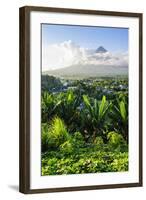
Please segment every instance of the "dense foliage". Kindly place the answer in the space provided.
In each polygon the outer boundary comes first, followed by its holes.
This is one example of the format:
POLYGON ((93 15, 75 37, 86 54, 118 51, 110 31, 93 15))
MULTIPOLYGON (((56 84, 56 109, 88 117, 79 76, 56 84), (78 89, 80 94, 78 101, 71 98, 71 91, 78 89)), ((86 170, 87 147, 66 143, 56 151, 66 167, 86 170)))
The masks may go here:
POLYGON ((42 88, 42 97, 41 101, 42 109, 42 132, 41 136, 42 148, 42 175, 69 174, 86 173, 105 172, 128 171, 128 82, 126 78, 119 78, 115 79, 109 78, 78 80, 71 80, 61 79, 46 75, 41 77, 43 81, 42 88))

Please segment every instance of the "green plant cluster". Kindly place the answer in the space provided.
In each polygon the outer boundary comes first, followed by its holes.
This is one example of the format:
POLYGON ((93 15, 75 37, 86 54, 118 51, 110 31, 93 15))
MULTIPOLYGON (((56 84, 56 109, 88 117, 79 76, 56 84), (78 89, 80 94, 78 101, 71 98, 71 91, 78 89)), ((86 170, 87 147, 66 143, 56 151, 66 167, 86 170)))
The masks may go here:
MULTIPOLYGON (((41 136, 42 158, 42 175, 71 174, 86 173, 111 172, 128 171, 128 83, 126 79, 119 79, 115 80, 111 79, 103 80, 94 79, 84 80, 67 80, 68 87, 63 88, 63 84, 65 80, 57 80, 57 83, 61 83, 57 91, 53 89, 49 88, 49 91, 45 90, 42 93, 42 132, 41 136)), ((48 76, 46 80, 52 80, 48 76)), ((53 79, 53 84, 56 82, 54 77, 53 79)))
MULTIPOLYGON (((55 118, 52 123, 53 134, 49 130, 48 135, 48 147, 50 150, 42 154, 42 175, 69 174, 88 173, 105 172, 128 171, 128 160, 127 145, 125 141, 121 135, 111 131, 108 135, 108 143, 104 144, 102 137, 96 137, 93 143, 86 143, 81 133, 80 132, 76 132, 71 136, 67 131, 63 122, 59 123, 61 119, 55 118), (55 126, 59 128, 54 130, 55 126), (55 149, 54 147, 55 144, 55 149)), ((43 138, 43 133, 42 136, 43 138)))

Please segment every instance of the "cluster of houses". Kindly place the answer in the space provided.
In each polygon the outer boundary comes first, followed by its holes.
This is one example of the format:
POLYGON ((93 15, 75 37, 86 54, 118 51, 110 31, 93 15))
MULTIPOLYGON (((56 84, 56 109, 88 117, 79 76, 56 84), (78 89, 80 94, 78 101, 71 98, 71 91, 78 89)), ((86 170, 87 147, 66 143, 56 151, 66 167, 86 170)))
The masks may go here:
POLYGON ((80 86, 81 91, 83 88, 82 89, 81 85, 88 86, 86 87, 93 85, 93 82, 95 86, 97 83, 97 86, 95 88, 96 92, 100 93, 98 94, 107 95, 111 95, 116 91, 126 91, 128 89, 128 85, 126 84, 121 84, 121 83, 119 84, 116 80, 111 83, 112 84, 107 85, 107 83, 105 83, 102 85, 100 81, 100 85, 99 83, 98 85, 99 81, 95 82, 97 81, 92 79, 90 81, 90 79, 78 81, 79 82, 72 80, 68 80, 62 79, 61 82, 63 84, 59 85, 61 86, 53 87, 50 92, 53 92, 51 93, 56 94, 62 92, 67 92, 69 90, 75 90, 79 89, 80 86), (82 84, 79 86, 79 85, 80 81, 82 84))

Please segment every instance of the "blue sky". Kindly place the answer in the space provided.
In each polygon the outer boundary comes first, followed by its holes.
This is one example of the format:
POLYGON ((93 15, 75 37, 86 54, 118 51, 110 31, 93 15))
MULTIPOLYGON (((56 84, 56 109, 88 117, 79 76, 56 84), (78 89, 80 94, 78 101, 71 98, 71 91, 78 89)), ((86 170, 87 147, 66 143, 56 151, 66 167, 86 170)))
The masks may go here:
POLYGON ((56 25, 42 24, 42 45, 44 46, 52 44, 57 44, 70 40, 77 44, 78 45, 84 48, 95 49, 99 47, 100 46, 104 46, 104 48, 111 52, 124 52, 128 51, 128 29, 124 28, 112 28, 102 27, 80 26, 60 25, 56 25))

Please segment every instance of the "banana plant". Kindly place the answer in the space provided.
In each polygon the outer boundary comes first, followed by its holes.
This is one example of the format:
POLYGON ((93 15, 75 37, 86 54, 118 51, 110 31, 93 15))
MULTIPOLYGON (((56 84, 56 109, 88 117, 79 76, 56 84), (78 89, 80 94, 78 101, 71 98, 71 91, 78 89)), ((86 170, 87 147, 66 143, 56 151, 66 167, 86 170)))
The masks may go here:
POLYGON ((81 114, 82 118, 82 124, 85 130, 84 131, 87 135, 90 132, 92 134, 92 138, 95 139, 97 135, 98 136, 101 136, 103 131, 101 130, 103 130, 106 118, 110 105, 110 103, 106 100, 106 96, 103 96, 101 101, 100 102, 95 99, 94 98, 93 105, 92 105, 91 101, 87 95, 83 95, 83 100, 85 107, 82 112, 81 114))

